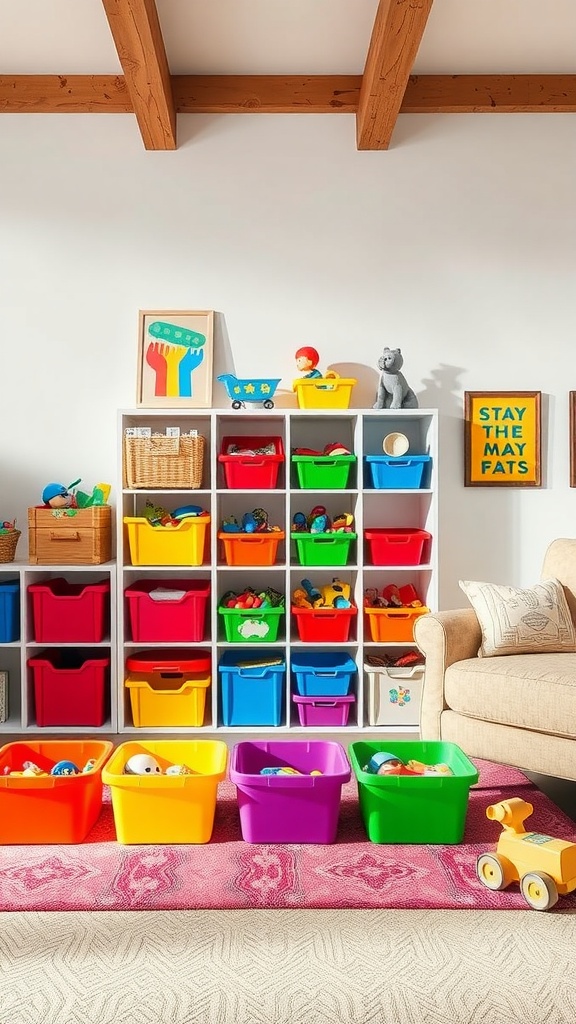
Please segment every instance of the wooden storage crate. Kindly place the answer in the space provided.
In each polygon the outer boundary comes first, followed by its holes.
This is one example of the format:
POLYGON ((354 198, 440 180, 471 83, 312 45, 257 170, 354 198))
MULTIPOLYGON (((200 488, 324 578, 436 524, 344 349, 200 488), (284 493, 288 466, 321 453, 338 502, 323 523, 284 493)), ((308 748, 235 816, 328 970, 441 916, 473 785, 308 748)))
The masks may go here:
POLYGON ((149 438, 124 436, 123 454, 124 486, 131 489, 147 488, 198 489, 202 486, 205 438, 197 433, 175 437, 158 434, 152 434, 149 438))
POLYGON ((29 544, 29 563, 34 564, 98 564, 110 561, 112 554, 111 506, 106 505, 80 509, 52 509, 41 506, 28 509, 29 544))

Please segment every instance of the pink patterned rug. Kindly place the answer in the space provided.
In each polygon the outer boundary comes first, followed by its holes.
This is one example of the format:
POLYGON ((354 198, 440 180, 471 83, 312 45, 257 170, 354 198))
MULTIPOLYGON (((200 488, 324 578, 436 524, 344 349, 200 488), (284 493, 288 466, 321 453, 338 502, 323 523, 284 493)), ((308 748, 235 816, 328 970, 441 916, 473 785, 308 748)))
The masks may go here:
MULTIPOLYGON (((77 846, 13 846, 0 848, 0 909, 7 911, 38 910, 106 910, 280 908, 528 909, 516 885, 503 892, 490 892, 475 878, 476 855, 494 848, 501 826, 485 818, 485 806, 512 795, 525 796, 535 807, 529 823, 536 830, 576 842, 576 825, 517 770, 475 760, 480 772, 480 782, 471 790, 464 842, 457 846, 377 845, 367 841, 359 814, 355 780, 344 786, 337 843, 330 845, 250 845, 242 840, 233 784, 225 782, 219 790, 217 815, 212 841, 204 846, 122 846, 116 842, 112 810, 107 790, 102 814, 84 844, 77 846)), ((560 899, 557 908, 576 909, 576 893, 560 899)))

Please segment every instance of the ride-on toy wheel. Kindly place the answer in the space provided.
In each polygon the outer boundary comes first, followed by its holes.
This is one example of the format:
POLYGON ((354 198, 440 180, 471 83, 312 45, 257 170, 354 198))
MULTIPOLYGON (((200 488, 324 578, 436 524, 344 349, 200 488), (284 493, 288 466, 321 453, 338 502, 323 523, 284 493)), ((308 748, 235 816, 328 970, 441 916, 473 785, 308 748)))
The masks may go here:
POLYGON ((559 896, 555 881, 552 877, 543 872, 529 872, 521 878, 520 885, 522 894, 527 903, 535 910, 547 910, 553 907, 558 901, 559 896))
POLYGON ((232 409, 238 409, 242 408, 244 403, 240 401, 236 400, 232 401, 232 409))
POLYGON ((267 401, 264 401, 263 405, 265 409, 270 409, 274 408, 274 402, 270 400, 265 400, 267 401))
POLYGON ((503 858, 497 854, 482 854, 477 858, 476 869, 477 875, 480 881, 489 889, 495 891, 499 891, 505 889, 513 879, 513 872, 508 862, 503 858))

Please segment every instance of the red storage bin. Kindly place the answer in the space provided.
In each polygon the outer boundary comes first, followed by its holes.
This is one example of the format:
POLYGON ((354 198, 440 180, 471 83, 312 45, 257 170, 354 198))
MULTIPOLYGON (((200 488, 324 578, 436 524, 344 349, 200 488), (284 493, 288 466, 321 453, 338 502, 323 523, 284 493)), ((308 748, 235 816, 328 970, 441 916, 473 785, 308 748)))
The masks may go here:
POLYGON ((36 724, 40 727, 63 726, 75 726, 98 727, 104 725, 106 718, 106 684, 110 661, 110 657, 95 657, 80 651, 65 649, 43 652, 40 656, 28 659, 28 665, 33 672, 36 724))
POLYGON ((431 540, 431 534, 424 530, 412 528, 376 528, 364 530, 369 559, 372 565, 383 565, 392 566, 421 564, 425 545, 431 540))
POLYGON ((244 489, 268 490, 276 488, 279 468, 285 458, 282 438, 278 436, 252 436, 228 436, 223 438, 218 461, 223 464, 226 484, 229 489, 244 489), (258 450, 270 445, 274 446, 274 453, 260 454, 258 450), (231 446, 237 446, 244 454, 230 454, 231 446))
POLYGON ((72 583, 64 578, 59 577, 28 585, 28 591, 32 599, 32 616, 34 641, 42 643, 97 643, 104 639, 109 629, 109 608, 110 586, 109 580, 89 584, 83 583, 72 583))
POLYGON ((304 642, 319 643, 348 642, 352 622, 357 612, 356 606, 346 609, 321 608, 313 609, 305 609, 292 606, 292 613, 296 620, 297 628, 300 640, 304 642))
POLYGON ((125 594, 129 612, 132 640, 137 643, 146 642, 173 643, 200 642, 206 639, 206 620, 207 606, 210 593, 210 579, 173 579, 138 580, 125 589, 125 594), (161 591, 158 596, 154 597, 154 591, 161 591))

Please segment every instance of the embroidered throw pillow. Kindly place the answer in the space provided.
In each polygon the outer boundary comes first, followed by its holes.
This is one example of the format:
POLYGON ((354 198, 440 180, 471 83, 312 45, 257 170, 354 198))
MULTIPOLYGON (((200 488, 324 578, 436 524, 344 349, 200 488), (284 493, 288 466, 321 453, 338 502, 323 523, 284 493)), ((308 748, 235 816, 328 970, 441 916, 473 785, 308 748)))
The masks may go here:
POLYGON ((471 581, 459 581, 459 586, 466 595, 476 613, 482 632, 482 640, 478 655, 484 657, 529 653, 576 652, 576 629, 572 620, 562 585, 557 579, 547 579, 528 589, 471 581))

